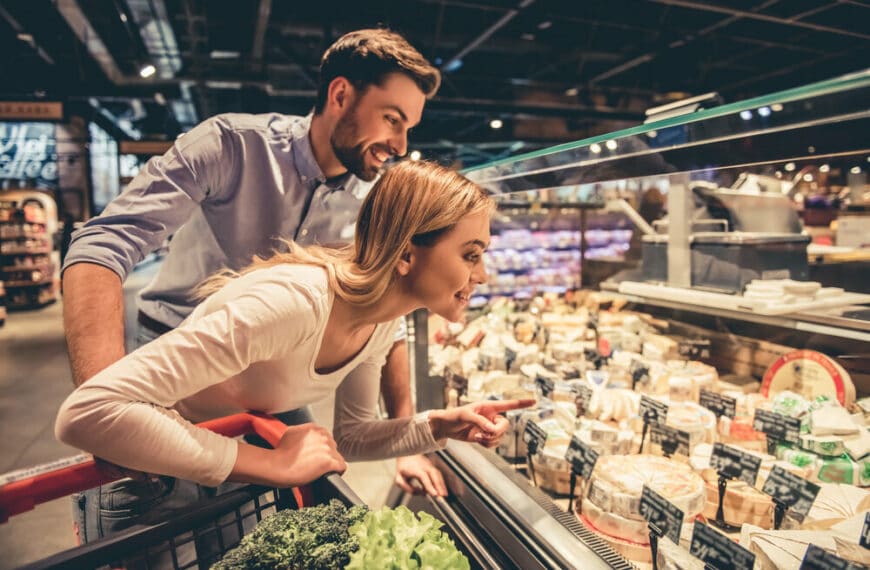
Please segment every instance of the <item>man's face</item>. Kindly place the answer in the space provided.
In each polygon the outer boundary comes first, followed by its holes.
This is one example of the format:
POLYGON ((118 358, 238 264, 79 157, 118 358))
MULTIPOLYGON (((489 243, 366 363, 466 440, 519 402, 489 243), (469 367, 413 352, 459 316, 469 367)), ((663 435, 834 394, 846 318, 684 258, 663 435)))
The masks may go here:
POLYGON ((338 159, 352 174, 365 181, 374 180, 387 160, 393 156, 403 156, 407 151, 407 137, 409 130, 419 123, 425 102, 425 95, 412 79, 400 72, 388 75, 382 86, 371 85, 364 91, 355 91, 353 100, 337 123, 330 139, 333 151, 338 159))

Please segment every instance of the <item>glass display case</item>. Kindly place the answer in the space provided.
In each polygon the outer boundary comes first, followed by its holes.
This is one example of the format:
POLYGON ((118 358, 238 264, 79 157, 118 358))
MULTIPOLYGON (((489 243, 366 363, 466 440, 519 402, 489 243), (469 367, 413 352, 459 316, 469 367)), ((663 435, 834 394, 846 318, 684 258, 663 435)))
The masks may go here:
MULTIPOLYGON (((795 89, 668 119, 468 169, 464 174, 504 202, 529 212, 553 206, 559 196, 571 195, 576 235, 587 238, 580 217, 590 212, 620 212, 621 219, 632 220, 630 244, 617 264, 587 272, 594 259, 582 254, 565 258, 580 265, 581 291, 559 294, 530 282, 522 299, 501 299, 490 289, 459 327, 417 313, 412 329, 418 406, 421 410, 479 399, 535 395, 539 409, 512 417, 513 442, 493 453, 453 443, 437 455, 458 506, 510 565, 525 567, 649 566, 652 557, 638 500, 599 471, 577 479, 576 502, 566 497, 571 468, 565 457, 576 438, 597 450, 599 462, 625 461, 629 472, 637 461, 668 461, 670 478, 693 477, 704 487, 697 504, 676 493, 668 497, 682 508, 687 519, 677 530, 683 550, 669 543, 660 556, 688 560, 694 527, 721 519, 719 532, 741 540, 764 569, 775 559, 765 545, 780 542, 777 526, 808 532, 779 554, 798 565, 809 544, 822 542, 834 555, 850 555, 832 546, 834 528, 853 543, 848 524, 870 506, 870 447, 865 447, 870 387, 870 298, 867 293, 870 197, 866 174, 870 163, 870 70, 795 89), (762 457, 755 485, 718 484, 709 464, 714 442, 762 457), (763 493, 762 485, 773 472, 786 471, 819 489, 809 513, 780 508, 782 498, 763 493), (828 526, 818 523, 837 493, 847 493, 850 506, 828 526), (649 419, 649 398, 669 405, 669 431, 649 419), (544 425, 541 448, 529 455, 529 422, 544 425), (799 431, 779 433, 759 420, 768 412, 799 431), (823 428, 827 417, 850 418, 845 433, 826 433, 823 428), (636 460, 641 445, 648 459, 636 460)), ((521 224, 540 221, 514 211, 513 229, 535 231, 521 224)), ((503 245, 506 232, 494 227, 494 244, 503 245)))

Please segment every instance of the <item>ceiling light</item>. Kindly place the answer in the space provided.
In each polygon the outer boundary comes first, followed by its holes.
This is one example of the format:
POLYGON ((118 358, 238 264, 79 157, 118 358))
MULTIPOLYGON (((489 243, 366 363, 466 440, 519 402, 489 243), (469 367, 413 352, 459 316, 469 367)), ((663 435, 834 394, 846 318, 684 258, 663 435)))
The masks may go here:
POLYGON ((519 37, 524 40, 528 41, 532 41, 535 39, 535 35, 531 33, 524 33, 519 37))
POLYGON ((783 105, 781 104, 776 103, 771 105, 770 108, 773 112, 779 112, 783 110, 783 105))
POLYGON ((819 171, 823 173, 826 173, 830 171, 830 167, 828 164, 824 164, 819 167, 819 171))
POLYGON ((548 21, 543 21, 539 23, 537 27, 538 27, 539 30, 545 30, 551 27, 552 26, 552 22, 547 20, 548 21))
POLYGON ((647 135, 650 138, 656 138, 657 136, 657 132, 656 130, 652 130, 648 132, 647 135))
POLYGON ((812 174, 808 173, 803 176, 803 180, 807 182, 811 182, 813 181, 813 177, 812 174))
POLYGON ((571 87, 565 91, 565 95, 570 96, 574 96, 578 95, 579 91, 577 87, 571 87))
POLYGON ((778 178, 782 178, 783 176, 782 172, 778 170, 775 173, 775 177, 778 178))
POLYGON ((749 110, 743 110, 745 111, 741 111, 740 115, 741 119, 746 120, 750 120, 752 117, 752 112, 749 110))
POLYGON ((146 64, 140 69, 139 74, 142 78, 148 78, 152 76, 156 73, 156 67, 151 64, 146 64))
POLYGON ((850 168, 850 173, 855 174, 860 174, 862 170, 861 169, 859 166, 856 166, 851 169, 850 168))
POLYGON ((413 150, 409 155, 410 160, 413 161, 417 161, 421 159, 421 152, 418 150, 413 150))
POLYGON ((617 147, 617 142, 614 140, 610 140, 606 141, 605 146, 610 150, 615 150, 617 147))
POLYGON ((154 97, 155 102, 162 106, 166 106, 166 100, 164 96, 161 92, 155 92, 154 97))
POLYGON ((796 167, 796 166, 794 162, 790 162, 786 164, 785 163, 784 169, 789 172, 795 171, 796 167))
POLYGON ((34 40, 32 34, 26 33, 18 33, 17 35, 17 39, 26 43, 32 43, 34 40))
POLYGON ((220 50, 212 50, 210 53, 210 59, 236 59, 240 57, 240 52, 236 51, 220 50))
POLYGON ((601 152, 601 147, 598 143, 593 143, 590 147, 590 151, 593 153, 597 154, 601 152))
POLYGON ((769 107, 765 106, 764 107, 760 107, 757 112, 758 112, 759 116, 763 117, 767 117, 771 114, 771 110, 769 107))
POLYGON ((502 128, 504 122, 500 119, 494 119, 490 121, 489 126, 493 129, 498 129, 502 128))
POLYGON ((809 146, 807 150, 808 152, 808 153, 812 154, 816 152, 816 150, 814 146, 809 146))

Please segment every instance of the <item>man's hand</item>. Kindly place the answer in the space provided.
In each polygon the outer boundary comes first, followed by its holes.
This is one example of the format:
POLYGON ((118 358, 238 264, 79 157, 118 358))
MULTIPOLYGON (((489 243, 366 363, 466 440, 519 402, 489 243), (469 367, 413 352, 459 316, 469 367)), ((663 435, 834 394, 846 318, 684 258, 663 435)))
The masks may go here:
POLYGON ((426 494, 433 496, 447 496, 447 489, 442 474, 429 459, 422 455, 413 455, 415 456, 400 457, 396 459, 397 473, 394 482, 407 493, 415 494, 419 491, 410 484, 413 479, 419 480, 426 494))

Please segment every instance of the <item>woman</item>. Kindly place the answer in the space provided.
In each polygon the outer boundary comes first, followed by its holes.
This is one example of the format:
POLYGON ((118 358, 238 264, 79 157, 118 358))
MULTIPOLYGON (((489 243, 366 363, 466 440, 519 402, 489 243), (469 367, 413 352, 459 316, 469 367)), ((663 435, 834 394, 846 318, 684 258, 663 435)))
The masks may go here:
POLYGON ((380 370, 393 343, 396 319, 422 306, 452 321, 460 319, 476 285, 487 281, 482 256, 489 243, 489 218, 494 205, 481 189, 458 174, 428 162, 404 162, 387 172, 368 194, 358 217, 354 247, 341 250, 292 248, 267 260, 258 259, 239 275, 218 275, 204 284, 204 291, 211 294, 179 328, 123 358, 80 386, 62 405, 56 424, 57 438, 109 461, 136 470, 186 479, 212 487, 229 480, 282 487, 305 484, 330 471, 345 471, 345 460, 364 460, 432 451, 445 437, 495 446, 508 425, 500 412, 530 405, 532 401, 484 402, 450 410, 432 410, 407 419, 376 420, 380 370), (246 410, 273 412, 302 407, 336 392, 334 436, 312 424, 289 427, 276 449, 263 449, 201 429, 191 423, 246 410))

